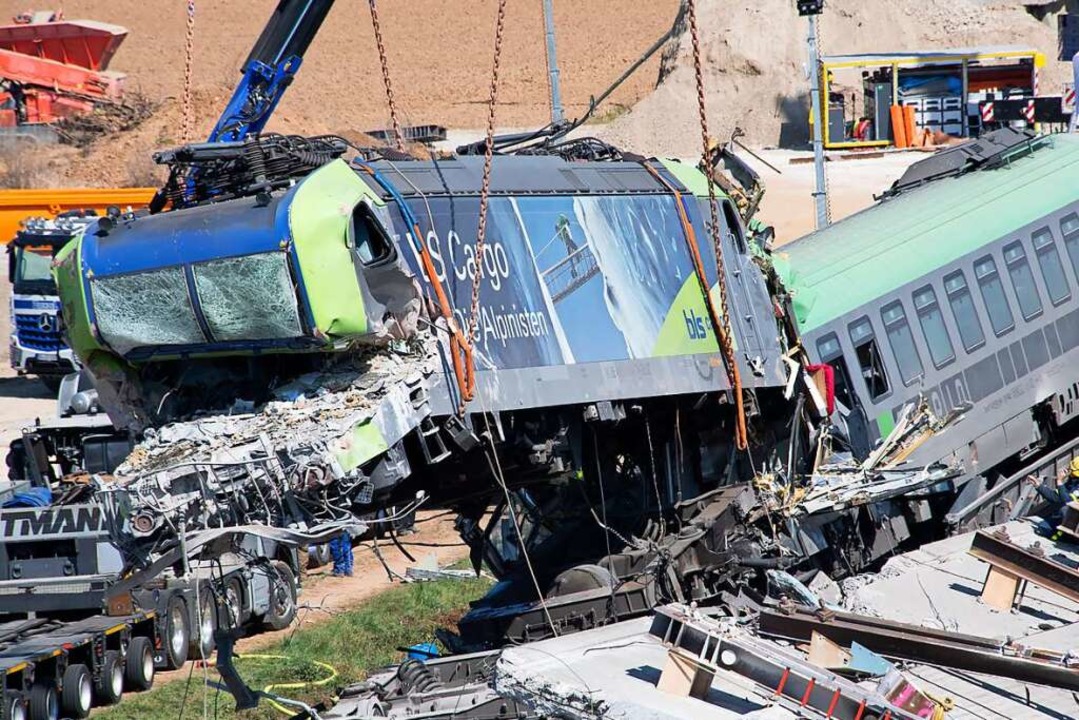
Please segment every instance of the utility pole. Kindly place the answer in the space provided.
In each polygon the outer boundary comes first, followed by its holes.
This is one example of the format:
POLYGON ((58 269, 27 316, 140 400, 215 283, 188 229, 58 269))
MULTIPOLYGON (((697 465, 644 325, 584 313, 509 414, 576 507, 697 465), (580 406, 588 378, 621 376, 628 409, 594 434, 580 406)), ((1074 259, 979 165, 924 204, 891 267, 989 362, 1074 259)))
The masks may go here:
POLYGON ((550 92, 551 114, 552 123, 558 123, 564 121, 564 113, 560 91, 560 77, 557 57, 552 0, 543 0, 543 6, 546 35, 546 50, 550 92))
POLYGON ((798 0, 797 5, 799 14, 808 17, 809 25, 809 34, 807 39, 809 52, 809 72, 814 154, 815 182, 814 194, 816 217, 816 229, 822 229, 830 223, 827 207, 827 192, 824 163, 823 140, 823 128, 824 116, 820 94, 820 64, 818 52, 817 19, 823 8, 823 0, 798 0))

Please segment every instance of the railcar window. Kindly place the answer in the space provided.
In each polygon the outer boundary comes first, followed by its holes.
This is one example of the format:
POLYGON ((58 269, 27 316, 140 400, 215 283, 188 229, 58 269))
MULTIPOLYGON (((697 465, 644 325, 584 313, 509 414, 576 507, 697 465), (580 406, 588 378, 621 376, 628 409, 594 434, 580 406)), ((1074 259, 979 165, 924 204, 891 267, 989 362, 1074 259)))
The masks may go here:
POLYGON ((880 355, 871 324, 868 318, 864 317, 849 325, 849 331, 861 372, 871 399, 875 401, 883 397, 889 393, 889 386, 883 362, 880 355))
POLYGON ((1014 319, 1009 305, 994 261, 992 257, 987 256, 975 262, 974 269, 982 295, 988 311, 991 327, 996 335, 1000 336, 1010 331, 1014 326, 1014 319))
POLYGON ((923 375, 923 366, 915 344, 913 334, 907 321, 903 307, 900 301, 896 301, 883 308, 881 314, 889 341, 898 365, 902 381, 907 385, 914 383, 923 375))
POLYGON ((1042 305, 1032 271, 1021 242, 1017 241, 1004 247, 1004 259, 1014 288, 1018 299, 1021 313, 1025 320, 1030 320, 1042 313, 1042 305))
POLYGON ((1032 240, 1039 266, 1052 304, 1057 305, 1070 298, 1070 288, 1052 232, 1047 226, 1033 233, 1032 240))
POLYGON ((984 335, 973 299, 962 271, 956 271, 944 278, 944 287, 959 333, 963 346, 967 352, 971 352, 984 344, 984 335))
POLYGON ((851 378, 842 353, 842 349, 837 336, 833 332, 818 341, 818 351, 821 362, 826 363, 832 367, 834 372, 834 386, 836 398, 848 409, 853 407, 851 378))
POLYGON ((1079 281, 1079 215, 1072 213, 1061 220, 1060 226, 1065 245, 1075 276, 1079 281))
POLYGON ((913 299, 919 322, 926 340, 930 355, 935 367, 940 368, 954 360, 955 354, 934 289, 930 286, 925 286, 914 293, 913 299))

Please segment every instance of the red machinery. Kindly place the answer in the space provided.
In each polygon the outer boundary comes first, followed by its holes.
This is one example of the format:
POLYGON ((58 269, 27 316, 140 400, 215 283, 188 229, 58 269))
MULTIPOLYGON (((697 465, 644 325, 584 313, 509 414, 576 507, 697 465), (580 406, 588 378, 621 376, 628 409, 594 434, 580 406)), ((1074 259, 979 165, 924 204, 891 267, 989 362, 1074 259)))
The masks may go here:
POLYGON ((96 103, 115 101, 121 97, 124 74, 107 71, 108 64, 127 34, 127 29, 116 25, 84 20, 66 21, 53 12, 15 18, 15 24, 0 26, 0 127, 49 123, 67 116, 91 111, 96 103))

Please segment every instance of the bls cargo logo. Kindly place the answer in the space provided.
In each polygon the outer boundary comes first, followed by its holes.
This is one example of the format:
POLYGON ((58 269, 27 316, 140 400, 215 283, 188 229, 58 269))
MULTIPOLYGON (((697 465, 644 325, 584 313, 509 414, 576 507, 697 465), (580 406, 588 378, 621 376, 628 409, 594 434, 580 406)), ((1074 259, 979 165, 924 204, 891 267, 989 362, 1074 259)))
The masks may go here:
POLYGON ((691 310, 684 310, 682 312, 689 338, 695 340, 702 340, 708 338, 708 333, 707 326, 703 317, 699 316, 691 310))

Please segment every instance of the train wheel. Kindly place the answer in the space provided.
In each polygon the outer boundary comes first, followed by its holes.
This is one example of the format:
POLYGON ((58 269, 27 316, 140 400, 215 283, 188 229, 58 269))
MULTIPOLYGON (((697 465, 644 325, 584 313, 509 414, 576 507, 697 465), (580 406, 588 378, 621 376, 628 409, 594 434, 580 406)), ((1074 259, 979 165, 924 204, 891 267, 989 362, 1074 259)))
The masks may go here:
POLYGON ((187 660, 191 643, 191 637, 188 612, 186 603, 178 593, 174 593, 168 599, 166 606, 163 643, 166 669, 180 669, 187 660))
POLYGON ((198 605, 199 613, 196 619, 197 634, 191 639, 191 650, 198 659, 206 660, 212 656, 214 648, 214 632, 216 625, 216 604, 207 585, 200 594, 198 605))
POLYGON ((273 630, 281 630, 287 628, 296 616, 297 585, 295 575, 289 566, 281 561, 275 561, 271 564, 274 570, 270 578, 270 597, 269 608, 263 620, 266 626, 273 630))
POLYGON ((29 720, 59 720, 60 712, 58 695, 54 682, 39 680, 32 685, 29 700, 29 720))
POLYGON ((150 639, 144 636, 137 636, 130 639, 126 658, 124 677, 125 685, 137 691, 147 690, 153 685, 154 673, 153 650, 150 639))
POLYGON ((7 692, 4 696, 4 713, 3 717, 9 720, 28 720, 28 715, 27 702, 25 698, 21 693, 11 692, 7 692))
POLYGON ((77 719, 88 717, 92 706, 93 688, 92 676, 86 665, 79 663, 68 665, 63 676, 61 696, 61 706, 66 716, 77 719))
POLYGON ((104 653, 99 680, 95 685, 95 700, 100 705, 111 705, 120 701, 123 692, 124 670, 121 655, 117 650, 109 650, 104 653))

